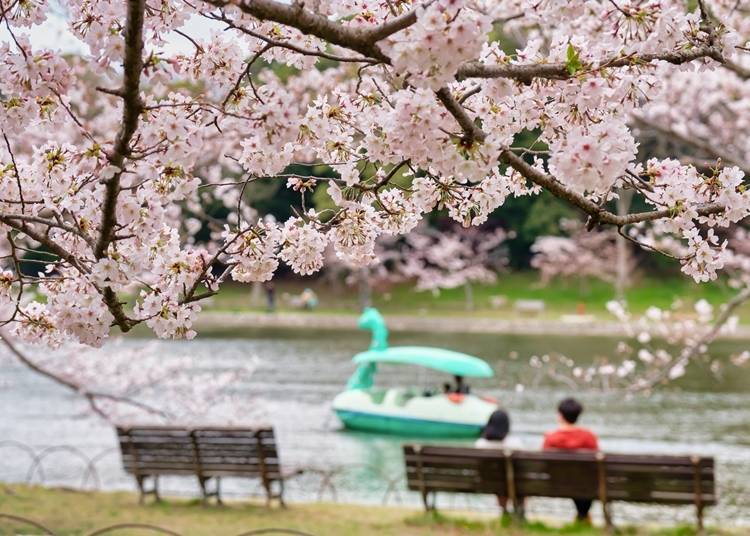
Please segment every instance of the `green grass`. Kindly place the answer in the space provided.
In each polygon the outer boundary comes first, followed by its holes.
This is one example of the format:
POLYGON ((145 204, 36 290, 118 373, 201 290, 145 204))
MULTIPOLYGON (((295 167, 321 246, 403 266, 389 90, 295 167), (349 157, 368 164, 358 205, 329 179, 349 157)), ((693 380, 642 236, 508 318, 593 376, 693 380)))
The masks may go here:
MULTIPOLYGON (((373 303, 386 314, 433 315, 463 315, 488 316, 501 318, 518 316, 512 308, 515 300, 532 299, 544 300, 546 308, 543 318, 558 318, 562 315, 575 313, 583 308, 586 313, 602 318, 611 318, 605 304, 616 296, 612 286, 602 281, 557 280, 544 287, 539 282, 538 275, 530 271, 501 274, 496 283, 489 285, 477 285, 473 287, 474 309, 467 312, 464 288, 448 289, 437 294, 415 291, 411 285, 402 285, 372 291, 373 303), (504 307, 492 308, 492 297, 504 296, 508 302, 504 307)), ((626 292, 626 299, 632 312, 641 313, 652 305, 668 309, 677 299, 683 302, 680 312, 687 315, 692 314, 693 304, 701 298, 717 306, 733 296, 733 291, 723 282, 698 285, 685 277, 661 278, 650 277, 639 280, 626 292)), ((312 288, 318 295, 320 303, 316 313, 356 313, 360 308, 356 289, 343 286, 333 287, 315 279, 280 280, 275 284, 279 311, 292 310, 283 298, 284 294, 297 295, 306 287, 312 288)), ((263 295, 259 303, 251 303, 251 285, 230 284, 223 287, 221 291, 205 309, 212 310, 235 311, 264 309, 263 295)), ((741 317, 750 319, 750 305, 740 309, 741 317)))
MULTIPOLYGON (((277 507, 268 508, 256 503, 232 502, 224 506, 203 506, 194 500, 169 499, 162 503, 139 506, 136 494, 122 492, 112 493, 90 492, 17 485, 0 486, 0 512, 28 518, 48 528, 58 535, 85 535, 102 528, 121 523, 138 523, 155 525, 188 536, 233 536, 250 530, 274 528, 294 529, 321 536, 346 536, 375 535, 380 536, 465 535, 542 536, 552 534, 565 534, 577 536, 597 536, 605 534, 600 529, 584 526, 546 524, 538 521, 516 526, 491 514, 449 513, 425 514, 416 510, 404 508, 328 504, 294 504, 285 509, 277 507)), ((691 527, 647 528, 623 527, 619 533, 629 535, 688 536, 695 533, 691 527)), ((0 517, 0 535, 43 534, 41 530, 0 517)), ((106 533, 119 536, 156 533, 132 529, 106 533)), ((710 529, 707 534, 734 534, 729 531, 710 529)))

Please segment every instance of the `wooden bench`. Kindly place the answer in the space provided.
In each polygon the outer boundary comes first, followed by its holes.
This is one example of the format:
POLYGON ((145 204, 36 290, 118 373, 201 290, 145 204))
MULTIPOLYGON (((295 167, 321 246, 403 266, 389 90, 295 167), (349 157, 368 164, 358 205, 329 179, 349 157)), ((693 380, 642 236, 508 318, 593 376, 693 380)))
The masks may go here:
POLYGON ((695 507, 698 531, 702 530, 704 508, 717 503, 713 458, 691 456, 610 454, 590 452, 550 451, 536 452, 431 446, 404 445, 404 452, 408 489, 420 492, 426 509, 435 510, 435 492, 490 494, 508 497, 518 516, 523 517, 523 497, 591 498, 601 501, 605 521, 608 529, 613 527, 610 503, 616 501, 678 505, 689 504, 695 507))
POLYGON ((166 426, 129 426, 117 428, 124 470, 135 477, 140 493, 141 504, 147 494, 153 494, 156 500, 160 500, 158 489, 158 477, 164 475, 194 475, 198 480, 205 503, 212 496, 221 504, 221 477, 259 478, 265 490, 268 506, 274 498, 283 506, 283 480, 274 432, 272 428, 237 428, 223 427, 189 428, 166 426), (146 488, 146 479, 153 477, 153 484, 150 490, 146 488), (215 478, 215 488, 209 492, 208 481, 215 478))

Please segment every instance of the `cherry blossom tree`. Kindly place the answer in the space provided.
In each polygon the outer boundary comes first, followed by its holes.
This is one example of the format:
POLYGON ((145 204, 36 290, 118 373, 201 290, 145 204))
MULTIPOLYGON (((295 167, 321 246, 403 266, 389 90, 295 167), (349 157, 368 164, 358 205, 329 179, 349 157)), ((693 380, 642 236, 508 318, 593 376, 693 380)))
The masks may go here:
POLYGON ((568 236, 540 236, 531 247, 532 254, 531 266, 539 271, 542 283, 546 284, 556 277, 569 277, 594 278, 615 284, 622 270, 620 263, 625 263, 625 273, 631 274, 635 268, 634 258, 626 250, 624 259, 619 259, 618 244, 619 235, 613 230, 587 231, 580 222, 573 220, 561 221, 561 228, 568 236))
POLYGON ((422 232, 413 232, 405 236, 400 262, 396 263, 396 270, 405 280, 414 281, 416 290, 438 292, 442 289, 465 287, 465 307, 469 310, 474 309, 473 283, 491 283, 497 280, 497 272, 505 268, 507 258, 501 248, 502 244, 508 237, 508 233, 500 227, 491 231, 472 228, 441 232, 429 229, 422 232))
MULTIPOLYGON (((473 309, 472 284, 479 283, 489 284, 496 281, 498 272, 505 269, 508 259, 502 245, 511 234, 500 228, 489 230, 477 227, 463 228, 457 226, 442 230, 421 224, 414 230, 400 238, 388 236, 377 240, 375 250, 376 260, 365 268, 349 272, 344 276, 346 283, 350 285, 366 283, 366 288, 388 286, 400 283, 412 283, 416 291, 429 291, 436 293, 443 289, 465 287, 467 309, 473 309)), ((332 258, 327 265, 328 270, 339 268, 345 271, 351 267, 332 258)))
POLYGON ((191 337, 201 300, 215 294, 226 279, 248 282, 270 280, 282 261, 303 276, 319 271, 329 244, 341 259, 358 266, 373 262, 377 237, 409 233, 428 212, 441 208, 463 226, 479 225, 509 197, 549 192, 585 213, 588 229, 611 226, 635 241, 634 224, 670 237, 685 249, 680 259, 683 272, 700 282, 714 279, 731 254, 719 231, 747 217, 750 202, 744 186, 745 137, 737 135, 747 118, 748 74, 744 45, 750 28, 742 1, 551 0, 300 1, 252 0, 62 0, 69 34, 82 45, 75 55, 35 47, 27 31, 48 21, 54 10, 45 0, 0 0, 0 20, 8 36, 0 46, 0 252, 6 264, 0 280, 0 318, 16 337, 55 346, 68 339, 99 346, 113 327, 125 332, 144 322, 160 337, 191 337), (280 180, 304 194, 294 216, 282 222, 263 221, 243 200, 249 182, 280 180), (676 133, 701 146, 703 161, 685 160, 682 151, 641 162, 633 129, 637 122, 676 133), (305 205, 304 191, 324 179, 335 208, 318 211, 305 205), (44 251, 48 258, 32 276, 20 269, 26 251, 44 251), (619 214, 611 205, 622 192, 632 193, 642 209, 619 214), (287 171, 290 165, 326 166, 334 173, 328 179, 287 171), (205 210, 209 199, 223 204, 231 214, 221 222, 205 210), (539 143, 516 146, 517 136, 532 132, 539 143), (177 39, 189 44, 191 53, 176 52, 168 45, 177 39), (211 237, 202 243, 190 237, 207 227, 211 237), (195 30, 203 24, 216 30, 208 37, 195 30), (262 66, 284 65, 283 75, 262 66))

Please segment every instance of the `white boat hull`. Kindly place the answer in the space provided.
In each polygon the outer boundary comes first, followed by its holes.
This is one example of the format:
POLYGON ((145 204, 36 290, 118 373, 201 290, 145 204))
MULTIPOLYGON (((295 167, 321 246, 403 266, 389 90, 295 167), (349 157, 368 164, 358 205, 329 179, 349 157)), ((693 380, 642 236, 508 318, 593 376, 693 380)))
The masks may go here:
POLYGON ((477 437, 493 411, 497 409, 497 402, 470 394, 438 394, 430 396, 414 396, 409 390, 399 389, 351 389, 341 393, 333 400, 333 408, 344 425, 351 429, 411 436, 452 437, 477 437))

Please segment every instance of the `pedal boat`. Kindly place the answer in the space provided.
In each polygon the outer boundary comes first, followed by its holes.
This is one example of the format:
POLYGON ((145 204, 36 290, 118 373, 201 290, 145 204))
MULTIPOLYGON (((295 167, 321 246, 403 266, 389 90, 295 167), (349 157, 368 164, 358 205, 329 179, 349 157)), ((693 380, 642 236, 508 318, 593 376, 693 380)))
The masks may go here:
POLYGON ((490 415, 498 407, 496 400, 467 393, 426 393, 416 388, 380 388, 373 386, 378 364, 410 365, 428 368, 463 378, 487 378, 493 376, 493 370, 485 361, 473 356, 441 348, 414 346, 388 347, 385 322, 377 309, 367 308, 360 319, 359 326, 373 331, 373 339, 369 350, 355 355, 352 360, 358 367, 347 383, 347 389, 334 398, 333 408, 341 422, 348 429, 406 436, 425 437, 470 438, 478 436, 490 415))

